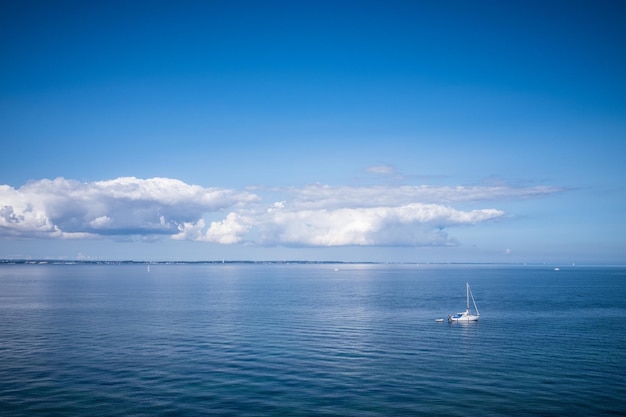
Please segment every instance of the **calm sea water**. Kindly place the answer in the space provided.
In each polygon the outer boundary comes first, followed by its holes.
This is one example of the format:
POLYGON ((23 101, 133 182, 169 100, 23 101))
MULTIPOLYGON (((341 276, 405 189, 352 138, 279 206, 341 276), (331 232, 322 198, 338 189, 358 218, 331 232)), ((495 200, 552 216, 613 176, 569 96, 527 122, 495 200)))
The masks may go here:
POLYGON ((388 265, 152 265, 150 273, 141 265, 0 265, 0 415, 62 416, 335 415, 373 416, 424 415, 435 416, 626 415, 626 268, 572 268, 444 266, 388 265), (480 322, 465 324, 435 323, 435 319, 465 309, 465 280, 469 280, 481 314, 480 322))

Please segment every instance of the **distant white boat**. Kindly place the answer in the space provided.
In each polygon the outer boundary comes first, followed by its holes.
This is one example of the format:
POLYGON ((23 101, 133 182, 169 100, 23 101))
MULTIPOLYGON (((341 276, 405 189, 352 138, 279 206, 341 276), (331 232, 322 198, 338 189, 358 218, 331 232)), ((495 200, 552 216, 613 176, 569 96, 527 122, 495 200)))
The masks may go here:
POLYGON ((556 271, 559 271, 561 269, 557 267, 553 269, 556 271))
POLYGON ((448 322, 464 322, 477 321, 480 315, 478 310, 472 293, 468 281, 466 284, 466 310, 457 314, 448 316, 448 322), (475 311, 474 315, 470 309, 470 297, 471 297, 475 311))

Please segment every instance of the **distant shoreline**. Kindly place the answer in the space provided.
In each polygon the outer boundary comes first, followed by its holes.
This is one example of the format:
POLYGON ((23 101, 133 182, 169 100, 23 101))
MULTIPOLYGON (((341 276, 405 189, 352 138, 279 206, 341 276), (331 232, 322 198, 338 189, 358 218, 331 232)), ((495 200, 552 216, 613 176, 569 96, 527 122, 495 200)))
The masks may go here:
POLYGON ((526 263, 512 262, 508 263, 502 262, 401 262, 355 261, 334 261, 290 260, 264 260, 260 261, 250 260, 214 260, 192 261, 155 261, 133 260, 70 260, 48 259, 0 259, 0 266, 3 265, 215 265, 220 264, 261 265, 265 264, 270 265, 285 265, 290 264, 295 265, 299 264, 306 265, 402 265, 425 266, 516 266, 539 267, 568 267, 572 268, 581 267, 626 267, 626 264, 575 264, 553 263, 534 263, 530 262, 526 263))

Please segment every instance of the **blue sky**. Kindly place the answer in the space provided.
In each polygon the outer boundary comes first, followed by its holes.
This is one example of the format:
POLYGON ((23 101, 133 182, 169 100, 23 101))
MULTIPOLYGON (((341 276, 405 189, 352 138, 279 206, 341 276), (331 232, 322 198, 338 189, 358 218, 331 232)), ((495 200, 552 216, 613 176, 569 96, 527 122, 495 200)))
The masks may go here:
POLYGON ((626 146, 626 5, 616 1, 449 1, 271 2, 203 1, 139 1, 121 2, 15 1, 0 4, 0 144, 0 258, 183 260, 245 259, 262 260, 308 259, 356 261, 626 263, 626 199, 624 158, 626 146))

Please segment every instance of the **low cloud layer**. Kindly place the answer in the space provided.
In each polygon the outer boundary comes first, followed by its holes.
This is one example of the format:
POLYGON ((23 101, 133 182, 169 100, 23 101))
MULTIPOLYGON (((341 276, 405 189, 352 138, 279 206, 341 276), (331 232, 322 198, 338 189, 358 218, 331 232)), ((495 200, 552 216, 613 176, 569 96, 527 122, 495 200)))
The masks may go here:
POLYGON ((451 246, 459 243, 444 231, 450 227, 475 225, 502 217, 504 212, 494 207, 463 211, 450 206, 457 203, 540 197, 562 191, 553 187, 444 187, 422 186, 372 187, 333 187, 321 185, 271 190, 272 195, 281 194, 285 201, 263 201, 260 195, 246 191, 202 187, 167 178, 137 179, 132 176, 110 180, 85 183, 61 178, 31 182, 17 189, 0 184, 0 236, 18 238, 93 238, 111 236, 163 236, 175 239, 230 244, 302 246, 339 246, 356 245, 379 246, 451 246))
POLYGON ((113 235, 176 234, 181 223, 198 219, 203 214, 257 201, 258 197, 251 193, 214 188, 205 188, 166 178, 138 179, 131 176, 112 180, 86 183, 60 178, 53 180, 42 180, 29 183, 17 190, 5 185, 0 185, 0 233, 5 236, 36 237, 79 238, 102 235, 113 235))

